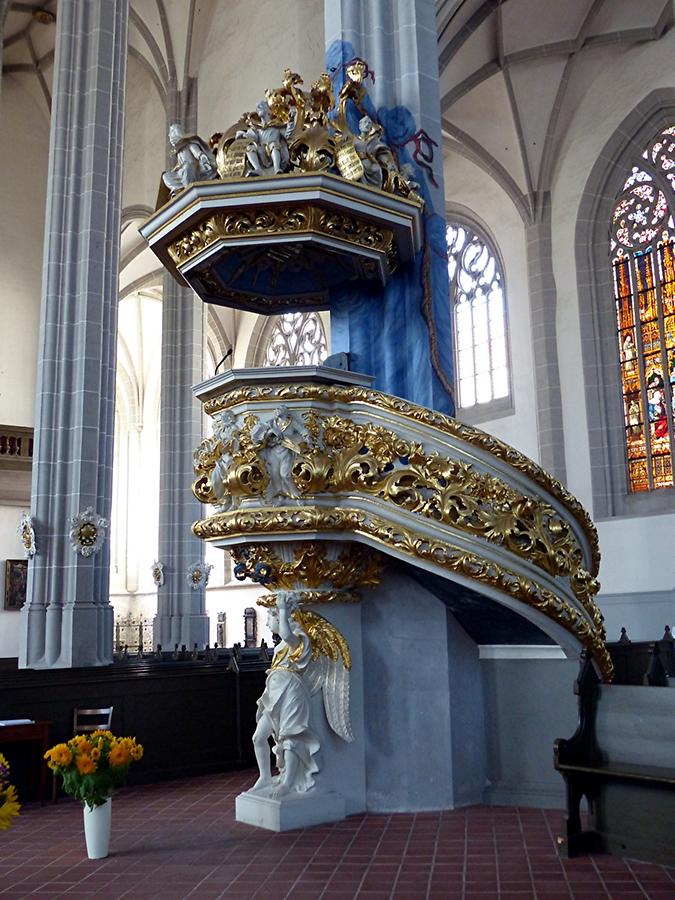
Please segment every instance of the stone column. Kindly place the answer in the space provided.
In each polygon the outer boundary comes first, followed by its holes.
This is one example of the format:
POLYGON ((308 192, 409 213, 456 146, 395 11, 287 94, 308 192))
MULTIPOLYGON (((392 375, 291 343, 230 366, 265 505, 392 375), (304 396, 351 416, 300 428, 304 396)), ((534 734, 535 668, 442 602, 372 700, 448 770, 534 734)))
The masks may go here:
POLYGON ((32 492, 38 552, 29 567, 27 601, 22 612, 20 663, 22 667, 70 667, 109 664, 112 660, 113 613, 109 603, 109 539, 97 553, 85 558, 74 551, 69 539, 70 518, 89 507, 108 520, 111 509, 123 121, 126 68, 128 0, 61 0, 58 8, 48 182, 32 492))
MULTIPOLYGON (((452 333, 448 286, 436 23, 435 0, 325 0, 326 65, 338 91, 344 81, 344 68, 356 56, 366 61, 372 74, 366 85, 372 104, 371 115, 382 125, 386 141, 394 148, 400 165, 410 165, 425 201, 424 215, 425 247, 414 262, 402 268, 379 296, 362 294, 336 298, 331 310, 332 352, 350 352, 352 369, 375 376, 375 387, 445 412, 454 412, 453 389, 452 333)), ((352 109, 352 128, 357 124, 358 114, 352 109)))
POLYGON ((552 264, 551 213, 549 201, 538 220, 533 224, 526 226, 526 243, 532 331, 538 438, 539 442, 539 463, 562 483, 566 484, 566 467, 556 321, 557 293, 552 264))
MULTIPOLYGON (((158 588, 158 607, 154 625, 154 641, 166 649, 185 644, 190 650, 196 642, 201 649, 208 641, 209 619, 205 612, 205 592, 202 586, 195 590, 187 584, 188 571, 194 562, 204 562, 204 543, 192 535, 191 526, 202 514, 201 506, 190 490, 193 479, 192 455, 202 438, 202 419, 201 406, 192 393, 192 386, 202 380, 204 338, 205 306, 188 287, 182 288, 168 272, 164 277, 163 294, 160 426, 160 478, 159 559, 164 565, 164 584, 158 588)), ((189 131, 195 130, 196 86, 192 82, 185 91, 172 93, 168 105, 167 125, 179 121, 189 131)))

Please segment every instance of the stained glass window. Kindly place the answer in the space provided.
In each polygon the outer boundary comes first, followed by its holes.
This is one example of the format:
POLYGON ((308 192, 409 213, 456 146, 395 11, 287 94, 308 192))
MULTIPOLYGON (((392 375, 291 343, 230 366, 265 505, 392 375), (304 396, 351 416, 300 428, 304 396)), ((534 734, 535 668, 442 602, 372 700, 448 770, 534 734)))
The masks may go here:
POLYGON ((453 223, 447 226, 448 260, 451 301, 454 309, 455 343, 457 358, 457 376, 460 408, 468 408, 510 396, 510 386, 505 317, 505 300, 502 274, 494 251, 485 239, 463 224, 453 223))
POLYGON ((610 244, 623 402, 628 480, 631 493, 673 487, 673 414, 675 410, 675 225, 675 130, 674 126, 666 129, 646 148, 624 183, 613 209, 610 244))
POLYGON ((263 366, 317 365, 323 361, 327 354, 327 346, 326 337, 320 316, 316 312, 302 313, 284 313, 273 318, 268 331, 265 346, 263 366))

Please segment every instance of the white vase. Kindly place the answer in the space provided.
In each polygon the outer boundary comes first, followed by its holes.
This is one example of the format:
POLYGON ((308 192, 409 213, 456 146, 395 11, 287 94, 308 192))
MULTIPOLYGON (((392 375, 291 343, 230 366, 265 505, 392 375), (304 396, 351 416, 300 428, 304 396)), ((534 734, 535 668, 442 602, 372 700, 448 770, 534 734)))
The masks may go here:
POLYGON ((103 804, 92 809, 85 803, 83 807, 84 828, 87 851, 89 859, 99 859, 107 857, 109 849, 111 829, 112 798, 108 797, 103 804))

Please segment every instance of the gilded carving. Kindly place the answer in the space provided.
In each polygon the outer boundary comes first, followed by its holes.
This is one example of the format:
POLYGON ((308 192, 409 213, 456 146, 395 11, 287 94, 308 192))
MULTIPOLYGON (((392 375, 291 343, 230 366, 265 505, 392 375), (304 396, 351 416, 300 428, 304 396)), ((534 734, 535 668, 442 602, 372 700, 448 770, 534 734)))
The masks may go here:
MULTIPOLYGON (((479 470, 474 465, 427 451, 420 443, 404 439, 391 429, 338 416, 327 416, 312 410, 304 413, 304 427, 298 414, 282 404, 268 420, 258 420, 249 413, 241 442, 250 448, 247 457, 233 457, 227 481, 234 497, 261 493, 256 488, 265 481, 265 497, 271 505, 308 499, 313 495, 327 493, 348 495, 355 492, 372 496, 402 510, 485 539, 530 562, 554 577, 567 578, 577 599, 585 605, 597 626, 601 625, 600 612, 592 601, 600 586, 584 567, 583 551, 569 523, 542 499, 527 496, 496 476, 479 470)), ((207 454, 208 463, 196 469, 198 475, 208 474, 209 464, 216 473, 218 464, 207 454)), ((198 482, 197 497, 204 490, 198 482)))
POLYGON ((374 389, 353 386, 293 383, 274 385, 250 385, 236 389, 221 397, 214 398, 203 405, 209 416, 220 410, 246 402, 290 401, 295 400, 335 403, 361 403, 376 411, 383 410, 436 429, 443 434, 456 438, 504 462, 525 475, 555 498, 579 524, 591 548, 591 559, 587 569, 592 577, 597 577, 600 556, 597 532, 587 512, 559 481, 518 451, 493 436, 444 414, 422 407, 403 399, 382 393, 374 389))
POLYGON ((304 602, 330 602, 324 595, 328 594, 342 602, 354 602, 355 588, 377 585, 383 566, 380 555, 357 544, 352 544, 334 555, 335 545, 328 542, 304 542, 293 548, 293 560, 283 560, 269 544, 250 544, 243 548, 239 547, 230 548, 230 553, 235 563, 234 574, 238 580, 249 578, 272 589, 281 589, 299 591, 306 596, 304 602))
POLYGON ((396 526, 377 515, 354 509, 327 510, 315 507, 263 509, 251 511, 237 510, 212 517, 194 524, 193 529, 196 536, 206 539, 258 536, 266 534, 283 535, 322 532, 345 532, 364 536, 409 557, 428 562, 501 592, 538 610, 573 634, 581 644, 592 649, 604 678, 611 681, 613 669, 611 659, 606 649, 604 628, 593 619, 577 610, 568 602, 533 580, 446 541, 436 540, 402 526, 396 526))
POLYGON ((299 204, 281 208, 259 207, 241 208, 231 213, 218 213, 197 225, 169 245, 168 252, 175 264, 180 267, 217 242, 237 239, 244 235, 281 235, 308 232, 330 236, 355 245, 375 250, 383 254, 391 271, 395 268, 397 260, 393 230, 378 226, 367 220, 337 212, 330 212, 319 205, 299 204))
POLYGON ((245 113, 229 128, 212 136, 211 144, 215 149, 215 160, 220 178, 262 177, 289 173, 328 172, 410 199, 421 206, 423 202, 408 165, 399 166, 395 155, 384 139, 382 126, 366 111, 366 92, 364 81, 368 75, 368 68, 362 60, 355 58, 345 70, 346 79, 338 97, 334 96, 332 80, 328 73, 322 73, 308 91, 302 89, 303 79, 289 69, 284 70, 281 87, 267 90, 254 111, 245 113), (347 116, 348 103, 354 103, 361 114, 358 132, 352 131, 347 116))

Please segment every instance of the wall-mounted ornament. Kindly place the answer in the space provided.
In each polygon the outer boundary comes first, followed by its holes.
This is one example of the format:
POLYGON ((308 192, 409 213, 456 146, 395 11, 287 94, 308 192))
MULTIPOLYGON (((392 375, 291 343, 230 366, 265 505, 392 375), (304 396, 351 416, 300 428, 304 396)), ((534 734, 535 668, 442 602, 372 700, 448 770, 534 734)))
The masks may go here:
POLYGON ((34 526, 32 517, 25 511, 22 516, 17 530, 20 536, 24 551, 25 558, 31 559, 37 552, 34 526))
POLYGON ((162 562, 155 560, 152 565, 151 570, 154 584, 159 587, 164 585, 164 565, 162 562))
POLYGON ((214 566, 198 561, 190 566, 186 577, 189 587, 194 590, 207 586, 210 572, 214 566))
POLYGON ((83 557, 92 556, 100 550, 104 542, 108 525, 108 520, 98 515, 91 506, 71 518, 69 537, 73 549, 83 557))

